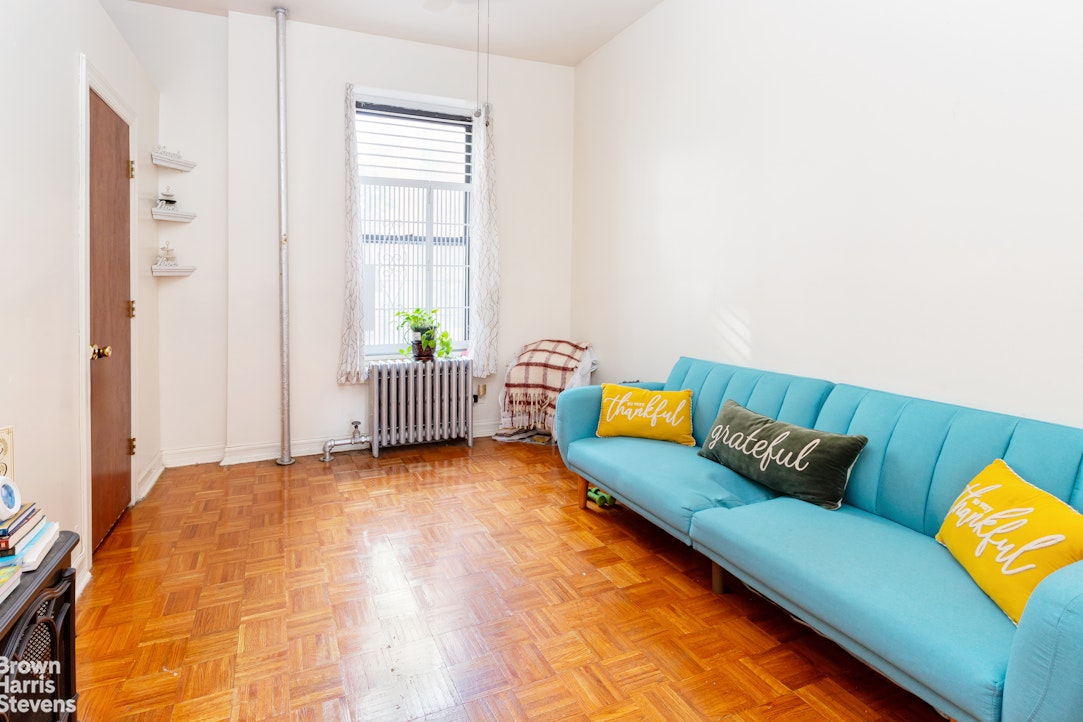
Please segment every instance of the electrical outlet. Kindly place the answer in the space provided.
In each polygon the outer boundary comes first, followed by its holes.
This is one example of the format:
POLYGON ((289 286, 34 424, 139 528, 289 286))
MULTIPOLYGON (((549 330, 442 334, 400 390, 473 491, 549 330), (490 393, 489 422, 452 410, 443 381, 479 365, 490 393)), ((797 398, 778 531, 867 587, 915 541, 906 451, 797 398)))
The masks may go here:
POLYGON ((13 437, 14 431, 13 427, 4 427, 0 429, 0 476, 5 476, 14 479, 14 444, 13 437))
POLYGON ((485 397, 487 389, 487 384, 481 383, 478 388, 479 389, 478 393, 479 397, 485 397))

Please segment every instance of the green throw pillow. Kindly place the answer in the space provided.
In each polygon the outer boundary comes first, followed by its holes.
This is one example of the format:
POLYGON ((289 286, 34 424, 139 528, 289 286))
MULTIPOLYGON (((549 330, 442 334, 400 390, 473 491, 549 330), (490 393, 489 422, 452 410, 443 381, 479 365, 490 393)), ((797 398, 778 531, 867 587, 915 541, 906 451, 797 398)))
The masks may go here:
POLYGON ((753 412, 731 400, 726 400, 699 454, 724 465, 743 475, 776 491, 830 509, 839 509, 853 463, 868 441, 866 436, 851 436, 809 429, 781 422, 753 412))

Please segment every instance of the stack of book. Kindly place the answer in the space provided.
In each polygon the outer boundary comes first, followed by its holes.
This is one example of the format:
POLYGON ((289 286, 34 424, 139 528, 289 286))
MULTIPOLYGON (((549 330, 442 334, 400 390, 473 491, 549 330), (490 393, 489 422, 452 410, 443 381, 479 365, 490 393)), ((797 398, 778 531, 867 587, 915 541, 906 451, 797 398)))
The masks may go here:
POLYGON ((59 527, 57 523, 47 521, 45 513, 33 501, 23 504, 15 514, 0 522, 0 601, 16 585, 17 581, 8 586, 8 573, 17 578, 8 568, 25 571, 36 570, 41 561, 58 537, 59 527))
POLYGON ((0 567, 0 601, 6 598, 18 585, 21 578, 20 567, 16 565, 8 565, 10 566, 0 567))

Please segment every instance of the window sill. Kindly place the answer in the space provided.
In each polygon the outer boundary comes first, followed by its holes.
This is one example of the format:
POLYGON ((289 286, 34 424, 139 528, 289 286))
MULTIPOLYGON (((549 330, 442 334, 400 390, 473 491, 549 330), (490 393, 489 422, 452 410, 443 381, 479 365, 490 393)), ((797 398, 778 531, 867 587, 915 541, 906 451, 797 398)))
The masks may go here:
MULTIPOLYGON (((413 356, 396 353, 388 353, 384 354, 378 353, 365 356, 365 363, 380 361, 403 359, 411 360, 413 356)), ((448 358, 457 358, 469 356, 465 349, 454 349, 448 358)))

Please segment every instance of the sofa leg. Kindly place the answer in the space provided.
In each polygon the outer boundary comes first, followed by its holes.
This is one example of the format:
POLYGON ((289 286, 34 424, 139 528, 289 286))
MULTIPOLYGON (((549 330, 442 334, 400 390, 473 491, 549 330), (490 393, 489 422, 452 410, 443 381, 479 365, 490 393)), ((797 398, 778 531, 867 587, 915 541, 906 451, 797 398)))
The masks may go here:
POLYGON ((723 568, 713 560, 711 563, 712 577, 712 591, 717 594, 723 594, 727 592, 726 578, 727 574, 723 568))
POLYGON ((587 503, 588 481, 584 478, 579 476, 578 483, 578 507, 581 509, 586 509, 587 503))

